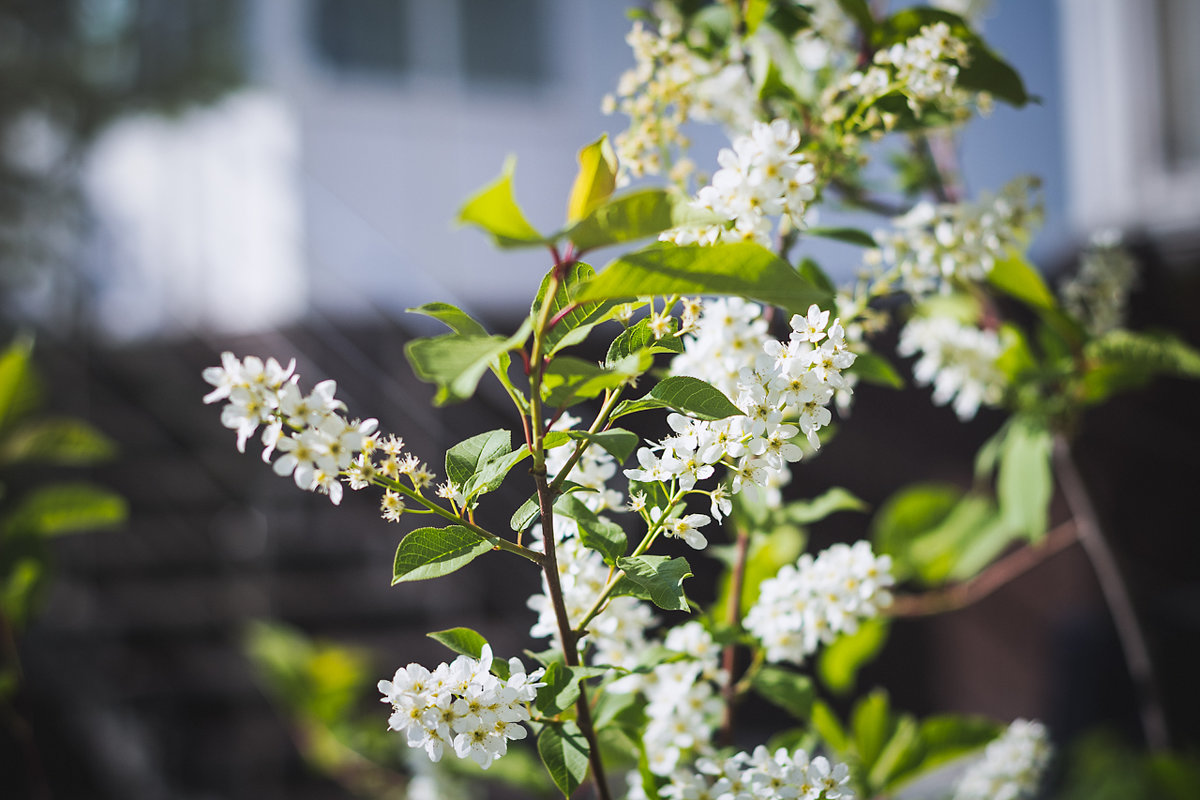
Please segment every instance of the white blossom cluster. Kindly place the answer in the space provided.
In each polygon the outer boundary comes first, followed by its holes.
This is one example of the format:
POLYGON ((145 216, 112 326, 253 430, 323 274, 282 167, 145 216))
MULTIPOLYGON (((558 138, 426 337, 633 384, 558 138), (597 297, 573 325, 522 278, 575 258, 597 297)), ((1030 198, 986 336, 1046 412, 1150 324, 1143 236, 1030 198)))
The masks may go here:
POLYGON ((238 451, 244 452, 246 442, 262 425, 263 460, 269 463, 273 455, 280 454, 271 465, 280 476, 292 476, 298 488, 326 493, 335 504, 339 503, 343 493, 338 474, 350 469, 358 455, 376 447, 376 419, 347 421, 340 413, 346 406, 335 398, 336 384, 333 380, 322 381, 307 395, 299 390, 294 358, 285 368, 272 358, 265 361, 253 355, 240 360, 229 352, 223 352, 221 365, 203 370, 203 379, 215 387, 204 399, 205 404, 227 399, 221 415, 222 425, 236 431, 238 451))
POLYGON ((838 634, 855 632, 861 620, 877 615, 880 609, 890 605, 892 598, 888 589, 893 583, 890 555, 875 556, 868 542, 860 541, 852 545, 836 544, 821 552, 815 559, 809 554, 802 555, 795 565, 785 565, 776 576, 763 581, 758 600, 745 617, 744 628, 763 643, 768 661, 800 664, 821 645, 831 643, 838 634))
POLYGON ((702 301, 699 315, 684 341, 684 351, 673 358, 671 366, 672 373, 691 376, 707 381, 730 397, 737 396, 740 376, 744 367, 753 362, 769 342, 768 327, 762 306, 737 297, 707 299, 702 301))
POLYGON ((897 349, 901 356, 920 355, 913 367, 914 377, 918 385, 933 385, 933 402, 939 406, 951 403, 958 417, 964 421, 973 418, 981 405, 996 405, 1002 400, 1008 381, 997 363, 1004 350, 996 332, 966 325, 946 316, 914 317, 902 329, 897 349))
POLYGON ((848 787, 851 772, 845 763, 832 763, 822 755, 810 759, 806 751, 799 749, 791 753, 782 747, 771 754, 765 746, 759 746, 752 753, 740 752, 722 761, 707 758, 697 761, 697 773, 678 772, 672 776, 671 783, 661 791, 661 796, 670 800, 695 800, 705 798, 740 800, 747 798, 766 800, 853 800, 854 795, 848 787))
POLYGON ((960 68, 969 64, 969 51, 965 43, 953 34, 949 26, 943 22, 937 22, 923 27, 905 42, 896 44, 887 50, 877 52, 874 59, 876 65, 891 65, 895 71, 895 80, 903 86, 910 106, 919 115, 924 104, 955 101, 955 90, 960 68))
POLYGON ((796 152, 800 142, 800 133, 787 120, 777 119, 770 123, 754 122, 749 133, 734 138, 732 148, 722 148, 717 157, 721 168, 713 175, 711 184, 701 188, 691 205, 696 209, 732 223, 723 223, 675 228, 660 235, 660 239, 678 244, 713 244, 719 241, 754 241, 770 247, 775 217, 786 214, 795 226, 802 227, 807 206, 814 196, 815 168, 796 152))
POLYGON ((985 279, 997 261, 1007 257, 1010 250, 1026 241, 1040 218, 1040 206, 1029 197, 1037 185, 1036 179, 1026 177, 1011 181, 994 197, 985 195, 977 202, 936 204, 921 202, 906 214, 893 220, 894 230, 874 233, 879 249, 867 252, 868 266, 892 270, 882 278, 885 282, 898 281, 900 289, 918 299, 940 289, 946 289, 950 280, 977 281, 985 279))
MULTIPOLYGON (((611 509, 620 509, 625 502, 623 494, 610 488, 606 483, 616 474, 617 466, 615 458, 601 447, 592 446, 584 450, 583 454, 565 478, 587 489, 576 496, 596 514, 611 509)), ((572 447, 559 447, 546 451, 546 466, 549 480, 554 480, 568 461, 573 451, 572 447)), ((563 431, 572 429, 580 422, 580 418, 564 412, 552 426, 552 430, 563 431)))
POLYGON ((957 784, 953 800, 1015 800, 1032 796, 1037 789, 1041 776, 1051 757, 1046 728, 1040 722, 1018 719, 997 739, 988 744, 983 759, 970 767, 957 784))
POLYGON ((431 672, 415 662, 397 670, 391 681, 382 680, 377 684, 383 701, 393 706, 388 729, 405 733, 409 747, 423 749, 432 761, 438 762, 447 748, 461 759, 470 758, 485 769, 507 752, 507 741, 526 738, 527 730, 520 724, 531 719, 526 703, 534 702, 544 670, 539 669, 527 674, 521 661, 515 657, 508 661, 510 675, 504 682, 490 672, 493 658, 490 646, 485 644, 479 659, 461 655, 449 664, 443 662, 431 672))
MULTIPOLYGON (((680 128, 690 119, 721 122, 737 130, 745 130, 753 119, 753 87, 739 56, 730 58, 728 63, 712 62, 701 56, 683 41, 679 21, 668 17, 660 21, 657 32, 648 29, 639 19, 625 39, 633 51, 635 66, 620 77, 615 95, 606 96, 603 106, 605 113, 620 111, 630 117, 630 127, 614 139, 621 172, 618 179, 623 185, 632 177, 660 174, 665 167, 664 160, 673 147, 686 148, 689 143, 680 128)), ((684 158, 674 165, 672 178, 682 180, 692 170, 692 163, 684 158)))
POLYGON ((1082 323, 1094 337, 1124 326, 1128 297, 1137 277, 1137 264, 1127 249, 1122 246, 1120 234, 1114 230, 1104 230, 1093 235, 1089 247, 1084 253, 1077 273, 1061 286, 1061 294, 1066 310, 1082 323))
POLYGON ((659 664, 647 673, 634 673, 621 678, 610 685, 609 690, 618 693, 641 691, 646 699, 647 725, 643 739, 649 770, 655 774, 664 776, 672 774, 685 756, 711 754, 714 733, 721 723, 724 705, 718 690, 728 677, 720 667, 720 647, 698 621, 693 620, 669 630, 663 642, 665 649, 686 654, 691 658, 659 664))
MULTIPOLYGON (((734 340, 744 345, 759 343, 762 329, 752 319, 760 307, 746 302, 720 301, 706 305, 697 326, 698 334, 685 339, 685 352, 671 368, 677 374, 701 373, 696 378, 715 374, 733 401, 745 414, 714 421, 701 421, 673 413, 667 418, 675 434, 637 452, 639 467, 623 471, 627 478, 641 482, 663 482, 684 492, 697 491, 696 484, 713 476, 717 463, 728 467, 732 476, 730 489, 735 495, 748 485, 777 491, 788 463, 800 460, 804 450, 792 440, 804 433, 812 447, 819 447, 818 431, 830 422, 831 414, 827 407, 836 389, 849 388, 842 371, 853 363, 855 356, 846 346, 840 322, 813 304, 806 315, 794 315, 791 321, 792 333, 787 343, 768 339, 755 351, 729 347, 734 340), (732 369, 741 356, 736 383, 731 387, 732 369)), ((701 549, 708 543, 697 529, 710 521, 709 515, 692 514, 669 519, 664 528, 666 535, 684 539, 692 548, 701 549)), ((730 498, 723 487, 709 491, 712 517, 719 520, 730 511, 730 498)))

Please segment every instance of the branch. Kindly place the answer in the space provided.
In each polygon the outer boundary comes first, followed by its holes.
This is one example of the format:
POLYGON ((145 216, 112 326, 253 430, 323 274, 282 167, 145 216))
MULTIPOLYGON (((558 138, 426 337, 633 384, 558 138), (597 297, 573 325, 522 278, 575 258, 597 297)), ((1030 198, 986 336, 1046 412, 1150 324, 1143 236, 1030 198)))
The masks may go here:
POLYGON ((1138 700, 1141 719, 1147 745, 1153 751, 1164 751, 1170 747, 1169 732, 1148 644, 1115 554, 1102 532, 1097 513, 1087 489, 1070 453, 1070 446, 1064 435, 1055 436, 1053 462, 1059 482, 1079 529, 1079 539, 1092 565, 1117 631, 1138 700))
POLYGON ((1053 529, 1039 545, 1024 547, 997 561, 970 580, 946 588, 918 594, 896 596, 892 605, 882 612, 891 617, 921 617, 959 610, 978 602, 1068 547, 1080 537, 1075 521, 1071 520, 1053 529))

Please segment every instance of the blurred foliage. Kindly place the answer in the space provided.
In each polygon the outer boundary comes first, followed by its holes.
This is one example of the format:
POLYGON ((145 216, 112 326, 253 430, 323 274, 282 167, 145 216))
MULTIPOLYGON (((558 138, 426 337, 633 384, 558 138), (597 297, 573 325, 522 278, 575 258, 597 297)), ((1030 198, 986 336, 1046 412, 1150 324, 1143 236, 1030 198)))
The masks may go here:
POLYGON ((109 490, 81 481, 45 483, 39 467, 86 467, 111 458, 116 450, 106 437, 86 423, 75 419, 36 416, 36 410, 41 405, 42 388, 31 364, 32 341, 22 337, 0 354, 0 483, 0 621, 5 631, 9 652, 0 657, 0 699, 6 699, 18 688, 20 671, 12 641, 36 612, 51 576, 49 540, 57 536, 109 527, 121 523, 127 514, 125 500, 109 490), (28 484, 31 474, 35 483, 9 495, 10 484, 28 484))
POLYGON ((1082 737, 1067 751, 1063 788, 1053 796, 1058 800, 1129 800, 1133 798, 1154 798, 1158 800, 1192 800, 1200 796, 1200 754, 1151 753, 1131 747, 1110 733, 1101 731, 1082 737))

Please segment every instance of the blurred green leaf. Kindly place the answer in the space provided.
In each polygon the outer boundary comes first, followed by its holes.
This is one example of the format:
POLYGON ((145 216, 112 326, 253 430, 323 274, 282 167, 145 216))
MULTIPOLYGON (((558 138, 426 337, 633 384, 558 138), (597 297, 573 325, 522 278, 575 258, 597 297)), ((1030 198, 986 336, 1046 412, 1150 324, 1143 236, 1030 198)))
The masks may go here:
POLYGON ((487 331, 482 325, 465 312, 450 304, 439 302, 433 302, 416 307, 405 309, 411 313, 415 313, 434 318, 446 324, 453 332, 464 335, 477 336, 488 336, 487 331))
POLYGON ((752 683, 753 688, 762 697, 802 721, 810 720, 815 694, 811 679, 807 676, 787 669, 771 666, 765 666, 755 674, 752 683))
POLYGON ((82 466, 96 463, 112 458, 117 450, 112 441, 92 426, 80 420, 68 418, 51 418, 25 423, 11 430, 0 442, 0 466, 26 462, 40 462, 68 466, 82 466))
POLYGON ((917 573, 917 566, 910 551, 913 541, 945 520, 962 496, 962 490, 950 484, 932 483, 920 483, 905 488, 892 495, 877 512, 872 523, 872 539, 877 553, 890 555, 893 559, 893 573, 897 580, 903 580, 917 573))
POLYGON ((512 182, 516 159, 510 157, 505 163, 501 176, 467 200, 458 213, 458 221, 463 224, 473 224, 489 234, 497 246, 503 249, 542 246, 548 241, 533 228, 516 202, 513 192, 512 182))
POLYGON ((873 617, 862 622, 856 632, 841 635, 821 651, 817 663, 817 671, 825 685, 836 694, 844 694, 853 689, 858 671, 881 652, 886 642, 890 627, 886 620, 873 617))
POLYGON ((1051 433, 1044 425, 1018 416, 1011 422, 1001 452, 997 486, 997 495, 1001 513, 1007 525, 1033 542, 1040 541, 1048 527, 1049 505, 1054 487, 1051 467, 1052 443, 1051 433))
POLYGON ((86 483, 63 483, 36 489, 21 499, 4 520, 3 531, 8 536, 53 536, 112 527, 121 524, 127 516, 127 504, 123 497, 111 491, 86 483))
POLYGON ((874 352, 862 352, 856 354, 855 362, 845 371, 849 374, 858 376, 864 382, 896 389, 902 389, 905 385, 905 381, 895 367, 883 357, 874 352))
POLYGON ((579 169, 569 196, 567 210, 567 222, 574 222, 587 216, 608 199, 616 187, 617 159, 606 134, 595 141, 581 149, 578 155, 579 169))
POLYGON ((1056 300, 1038 270, 1021 255, 1011 251, 1008 257, 997 261, 988 273, 987 280, 994 287, 1027 304, 1038 308, 1053 309, 1057 306, 1056 300))

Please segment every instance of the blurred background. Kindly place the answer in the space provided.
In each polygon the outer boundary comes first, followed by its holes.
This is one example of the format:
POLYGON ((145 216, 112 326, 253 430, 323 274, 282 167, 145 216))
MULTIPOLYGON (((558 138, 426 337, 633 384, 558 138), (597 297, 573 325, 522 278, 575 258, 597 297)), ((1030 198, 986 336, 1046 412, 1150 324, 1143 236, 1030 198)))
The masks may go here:
MULTIPOLYGON (((446 653, 423 633, 456 624, 479 628, 506 655, 529 646, 531 576, 500 575, 486 558, 458 580, 390 588, 391 560, 402 530, 379 519, 374 499, 350 494, 340 508, 296 490, 252 456, 238 456, 199 375, 223 350, 296 360, 305 385, 334 377, 353 415, 374 416, 435 466, 450 443, 507 423, 503 393, 493 386, 468 405, 434 409, 402 357, 404 341, 433 329, 403 309, 435 300, 455 303, 502 331, 518 323, 548 262, 541 252, 496 253, 481 235, 451 226, 459 203, 517 155, 516 194, 537 227, 559 226, 579 147, 625 122, 600 114, 600 100, 630 63, 624 3, 603 0, 0 0, 0 327, 6 342, 31 336, 45 413, 84 418, 118 445, 113 460, 67 471, 126 499, 123 523, 50 542, 37 609, 15 643, 24 672, 0 740, 0 797, 342 797, 350 790, 300 755, 311 743, 252 670, 243 645, 249 624, 268 619, 369 652, 370 684, 412 660, 437 663, 446 653)), ((970 191, 994 190, 1021 173, 1041 175, 1048 214, 1031 256, 1051 278, 1070 268, 1081 245, 1099 227, 1120 228, 1145 268, 1132 304, 1135 325, 1169 328, 1200 344, 1200 4, 1186 0, 994 0, 984 23, 987 40, 1020 71, 1040 103, 1017 112, 1004 106, 965 129, 961 156, 970 191)), ((1087 560, 1074 547, 967 610, 896 625, 883 657, 859 682, 887 686, 897 705, 917 712, 958 711, 1043 718, 1062 740, 1102 722, 1136 741, 1140 735, 1128 676, 1087 560)), ((1149 628, 1177 742, 1198 743, 1195 644, 1200 638, 1200 530, 1187 502, 1196 488, 1197 388, 1166 379, 1090 416, 1078 451, 1149 628)), ((865 389, 838 441, 792 483, 797 497, 843 484, 876 507, 903 483, 920 479, 970 483, 973 453, 1002 419, 985 413, 965 426, 921 392, 865 389)), ((831 245, 804 250, 843 281, 861 264, 858 250, 831 245)), ((866 535, 867 519, 853 516, 810 531, 814 546, 866 535)), ((8 498, 43 478, 38 469, 4 472, 8 498)), ((696 130, 696 161, 711 164, 720 133, 696 130)), ((502 525, 525 493, 512 487, 492 501, 502 525)))

